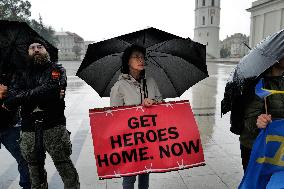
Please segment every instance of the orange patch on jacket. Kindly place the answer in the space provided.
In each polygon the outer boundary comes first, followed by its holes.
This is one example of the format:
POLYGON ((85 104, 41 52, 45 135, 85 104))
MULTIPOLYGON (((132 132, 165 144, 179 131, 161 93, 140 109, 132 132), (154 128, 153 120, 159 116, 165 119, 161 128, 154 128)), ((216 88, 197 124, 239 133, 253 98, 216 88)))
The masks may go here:
POLYGON ((52 73, 52 79, 59 79, 60 76, 60 72, 57 70, 53 70, 52 73))

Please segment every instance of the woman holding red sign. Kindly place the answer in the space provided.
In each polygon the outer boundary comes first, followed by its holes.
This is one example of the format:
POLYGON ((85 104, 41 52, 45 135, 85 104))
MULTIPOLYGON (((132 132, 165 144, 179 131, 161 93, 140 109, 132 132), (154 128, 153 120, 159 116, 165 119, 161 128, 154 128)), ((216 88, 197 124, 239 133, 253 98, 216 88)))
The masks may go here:
MULTIPOLYGON (((125 49, 122 58, 122 64, 121 71, 122 73, 119 77, 118 81, 114 85, 111 90, 110 99, 110 105, 113 106, 139 105, 140 104, 147 107, 151 106, 154 103, 162 101, 162 97, 160 93, 156 83, 153 78, 149 77, 148 76, 146 80, 144 67, 145 65, 145 58, 146 50, 142 47, 137 45, 133 45, 125 49)), ((149 174, 143 174, 138 176, 139 183, 138 184, 138 189, 148 189, 149 185, 149 174)), ((132 176, 128 177, 123 177, 123 189, 134 189, 134 184, 136 180, 136 176, 132 176)))

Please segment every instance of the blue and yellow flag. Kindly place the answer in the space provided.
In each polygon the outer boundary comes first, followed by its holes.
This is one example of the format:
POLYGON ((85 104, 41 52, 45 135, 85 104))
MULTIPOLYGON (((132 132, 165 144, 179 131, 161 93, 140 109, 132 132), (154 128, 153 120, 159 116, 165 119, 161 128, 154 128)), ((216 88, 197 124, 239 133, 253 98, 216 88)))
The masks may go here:
POLYGON ((283 174, 284 170, 284 119, 280 120, 272 121, 267 127, 267 128, 262 130, 255 141, 251 154, 250 160, 246 171, 239 187, 239 189, 264 189, 267 187, 271 189, 272 186, 274 189, 283 188, 284 182, 283 174))
POLYGON ((271 176, 271 177, 266 187, 266 189, 283 189, 284 187, 284 181, 283 183, 284 175, 284 171, 280 171, 275 173, 271 176))
POLYGON ((275 90, 265 89, 263 86, 263 79, 260 79, 255 88, 255 94, 261 98, 263 99, 264 98, 270 95, 275 94, 284 94, 284 91, 275 90))

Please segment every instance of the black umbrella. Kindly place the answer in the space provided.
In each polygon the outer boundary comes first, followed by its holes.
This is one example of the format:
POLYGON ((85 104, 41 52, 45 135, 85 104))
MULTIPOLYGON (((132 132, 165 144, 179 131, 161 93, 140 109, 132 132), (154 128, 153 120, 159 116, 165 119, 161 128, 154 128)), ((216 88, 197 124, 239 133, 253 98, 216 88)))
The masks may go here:
POLYGON ((257 78, 261 77, 264 72, 284 57, 284 30, 282 30, 269 36, 263 40, 252 49, 249 54, 242 58, 239 63, 234 70, 231 75, 231 77, 226 85, 224 97, 221 104, 221 110, 222 114, 224 114, 231 110, 231 105, 236 98, 244 93, 246 93, 253 87, 254 87, 257 81, 257 78))
POLYGON ((32 38, 39 38, 43 40, 47 45, 48 51, 50 55, 51 61, 56 62, 58 61, 58 49, 52 45, 44 39, 26 23, 24 22, 12 21, 0 20, 0 69, 1 73, 9 72, 15 69, 20 69, 25 67, 25 62, 27 57, 28 43, 32 38))
POLYGON ((183 94, 187 89, 208 76, 206 61, 206 53, 205 46, 190 40, 191 39, 185 39, 163 31, 153 28, 149 28, 142 30, 89 45, 84 59, 76 75, 85 80, 88 84, 94 88, 101 97, 109 97, 111 88, 117 80, 120 73, 121 64, 121 57, 125 48, 133 44, 137 44, 146 48, 146 75, 149 75, 154 78, 164 98, 168 98, 177 97, 183 94))

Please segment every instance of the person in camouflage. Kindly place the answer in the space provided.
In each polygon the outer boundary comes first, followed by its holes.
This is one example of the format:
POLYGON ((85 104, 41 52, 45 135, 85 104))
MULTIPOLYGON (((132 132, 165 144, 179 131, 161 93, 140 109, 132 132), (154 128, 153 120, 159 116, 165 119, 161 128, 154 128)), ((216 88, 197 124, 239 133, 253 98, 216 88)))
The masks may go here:
POLYGON ((61 66, 50 61, 49 54, 47 51, 45 42, 36 38, 30 41, 28 48, 29 59, 28 60, 28 69, 20 75, 16 75, 12 80, 12 84, 8 91, 8 97, 1 106, 9 111, 21 106, 22 127, 22 131, 20 143, 21 150, 24 157, 28 163, 30 174, 32 189, 43 189, 47 188, 46 173, 45 169, 42 169, 42 162, 44 162, 45 156, 44 152, 47 151, 50 155, 63 181, 65 189, 76 189, 80 188, 79 177, 77 172, 70 158, 72 151, 72 147, 70 139, 70 134, 66 128, 66 119, 64 113, 65 103, 60 91, 66 88, 67 82, 65 71, 61 66))
MULTIPOLYGON (((244 120, 244 127, 240 135, 241 153, 242 162, 244 171, 246 170, 249 161, 252 148, 254 142, 259 133, 259 128, 265 128, 270 121, 274 119, 284 118, 284 94, 279 94, 275 95, 271 95, 267 97, 268 114, 265 113, 265 107, 264 100, 259 98, 257 95, 253 95, 253 99, 245 104, 243 122, 244 120)), ((268 89, 279 90, 284 90, 284 58, 282 58, 281 61, 273 66, 264 73, 264 88, 268 89)))

